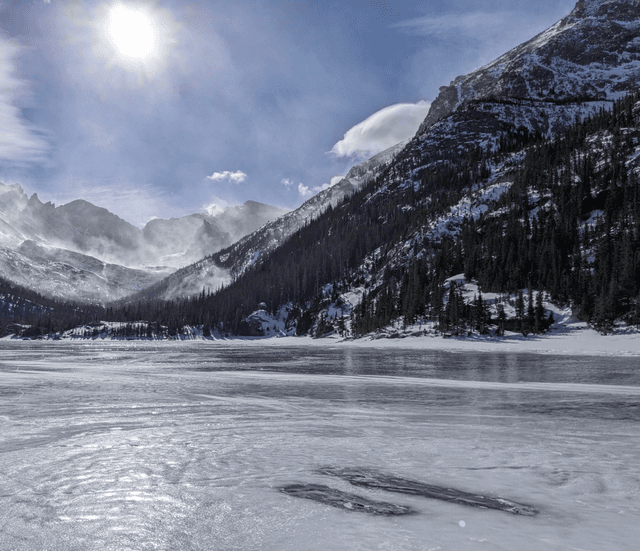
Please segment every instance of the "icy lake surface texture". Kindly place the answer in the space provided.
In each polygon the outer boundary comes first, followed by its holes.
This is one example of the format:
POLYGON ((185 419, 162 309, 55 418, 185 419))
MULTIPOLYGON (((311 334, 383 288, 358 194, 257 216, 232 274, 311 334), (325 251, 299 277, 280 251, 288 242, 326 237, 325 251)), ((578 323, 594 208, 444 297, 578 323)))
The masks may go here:
POLYGON ((640 364, 638 358, 579 358, 508 354, 368 350, 343 347, 316 349, 192 343, 14 343, 0 342, 0 550, 386 550, 636 550, 640 539, 640 364))

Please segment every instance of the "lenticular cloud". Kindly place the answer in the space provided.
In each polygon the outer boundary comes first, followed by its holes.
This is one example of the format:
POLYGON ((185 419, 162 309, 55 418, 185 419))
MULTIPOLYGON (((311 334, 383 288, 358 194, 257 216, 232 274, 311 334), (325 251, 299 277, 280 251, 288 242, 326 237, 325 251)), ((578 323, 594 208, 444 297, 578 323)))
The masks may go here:
POLYGON ((415 104, 405 103, 391 105, 375 113, 346 132, 343 138, 333 146, 331 152, 339 157, 355 157, 368 158, 413 136, 428 113, 431 104, 425 101, 421 101, 415 104))

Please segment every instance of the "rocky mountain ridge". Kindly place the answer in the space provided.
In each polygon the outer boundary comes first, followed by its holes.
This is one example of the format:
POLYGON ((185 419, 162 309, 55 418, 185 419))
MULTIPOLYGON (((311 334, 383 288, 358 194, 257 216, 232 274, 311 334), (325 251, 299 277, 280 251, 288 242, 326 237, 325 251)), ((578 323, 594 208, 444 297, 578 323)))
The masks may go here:
MULTIPOLYGON (((571 13, 550 28, 483 67, 457 78, 447 86, 442 87, 418 133, 425 134, 436 123, 457 110, 466 110, 469 102, 496 99, 526 100, 530 102, 543 102, 553 105, 558 117, 570 105, 588 101, 617 100, 640 82, 640 26, 638 3, 634 0, 580 0, 571 13)), ((554 125, 552 118, 550 123, 544 124, 541 129, 543 133, 560 131, 561 125, 554 125)))

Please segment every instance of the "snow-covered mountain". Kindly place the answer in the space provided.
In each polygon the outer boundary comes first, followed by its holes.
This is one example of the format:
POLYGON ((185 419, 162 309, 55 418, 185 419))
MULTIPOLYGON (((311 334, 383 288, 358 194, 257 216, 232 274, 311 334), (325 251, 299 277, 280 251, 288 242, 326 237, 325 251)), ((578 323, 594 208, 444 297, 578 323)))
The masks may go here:
POLYGON ((172 271, 167 268, 156 268, 136 269, 106 262, 95 257, 64 249, 40 245, 27 239, 15 249, 0 246, 0 273, 3 277, 27 288, 33 289, 44 295, 61 300, 68 299, 101 303, 118 299, 136 292, 166 277, 172 271))
POLYGON ((12 248, 27 240, 89 254, 122 264, 131 264, 136 255, 143 246, 142 235, 139 229, 106 210, 83 200, 78 200, 57 207, 50 202, 42 203, 36 193, 28 198, 20 185, 7 186, 0 183, 0 245, 12 248))
POLYGON ((225 208, 214 214, 198 213, 180 218, 151 220, 142 230, 123 220, 108 210, 79 199, 57 207, 50 202, 43 204, 35 193, 28 198, 20 185, 8 186, 0 183, 0 246, 14 248, 26 240, 91 255, 106 261, 133 267, 156 265, 182 266, 227 246, 271 220, 288 212, 283 209, 251 201, 240 206, 225 208))
POLYGON ((443 86, 416 135, 397 157, 383 184, 371 194, 403 194, 407 188, 423 186, 430 172, 464 160, 485 162, 484 172, 458 205, 441 213, 437 219, 426 221, 420 235, 438 239, 438 228, 454 227, 466 216, 472 215, 472 205, 484 205, 475 215, 482 213, 508 189, 524 157, 524 150, 514 150, 512 156, 498 161, 491 159, 491 153, 526 135, 552 138, 576 122, 595 115, 602 110, 611 110, 614 101, 640 89, 640 2, 633 0, 579 0, 573 11, 555 25, 483 67, 457 78, 447 86, 443 86))
POLYGON ((201 213, 168 220, 154 219, 141 230, 105 209, 81 200, 58 206, 41 202, 36 194, 28 198, 20 185, 8 186, 0 183, 0 275, 28 287, 36 288, 41 292, 54 297, 96 301, 116 300, 161 280, 176 269, 217 251, 258 228, 265 223, 287 212, 282 209, 250 201, 241 206, 225 208, 213 215, 201 213))
MULTIPOLYGON (((568 122, 573 122, 570 115, 577 113, 573 106, 596 101, 619 99, 635 87, 640 79, 640 22, 638 18, 639 6, 636 0, 580 0, 572 12, 550 28, 483 67, 456 79, 447 86, 442 87, 419 131, 423 135, 436 123, 457 110, 467 110, 471 101, 498 99, 525 100, 523 114, 525 119, 532 119, 541 133, 557 131, 568 122), (531 111, 532 104, 545 110, 538 113, 531 111), (539 102, 548 103, 546 107, 539 102)), ((514 111, 518 104, 510 103, 514 111)))
POLYGON ((229 246, 238 240, 269 222, 287 213, 284 209, 248 200, 242 205, 235 207, 228 207, 213 215, 198 213, 179 218, 165 219, 155 219, 148 222, 142 231, 145 243, 157 251, 159 263, 176 267, 182 267, 229 246))
POLYGON ((408 142, 403 141, 377 154, 370 159, 351 168, 345 177, 333 186, 320 192, 308 200, 297 209, 279 218, 274 220, 240 240, 228 249, 214 255, 213 261, 229 271, 232 277, 236 277, 260 258, 273 250, 296 231, 315 218, 330 206, 334 207, 354 192, 375 179, 393 160, 404 148, 408 142))

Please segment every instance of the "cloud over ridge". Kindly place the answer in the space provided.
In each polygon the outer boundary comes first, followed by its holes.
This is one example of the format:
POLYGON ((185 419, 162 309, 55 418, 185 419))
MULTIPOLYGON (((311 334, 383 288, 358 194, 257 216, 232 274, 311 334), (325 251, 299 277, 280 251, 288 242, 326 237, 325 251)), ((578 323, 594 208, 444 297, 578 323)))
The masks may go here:
POLYGON ((426 101, 420 101, 416 103, 399 103, 384 108, 371 115, 363 121, 355 125, 345 133, 343 139, 339 141, 332 147, 331 152, 339 157, 349 157, 368 158, 413 136, 428 113, 431 103, 426 101))

